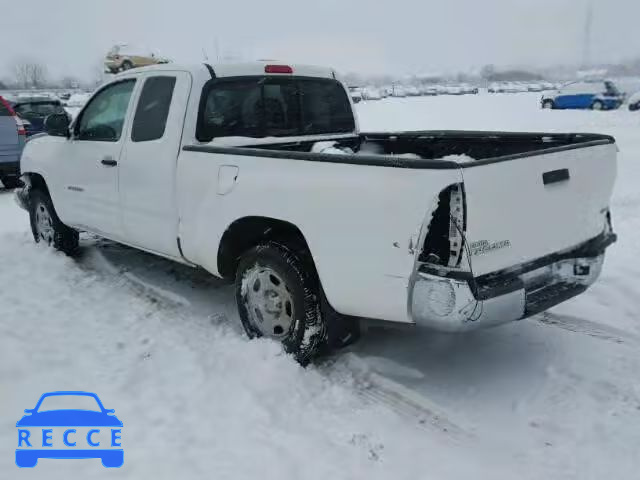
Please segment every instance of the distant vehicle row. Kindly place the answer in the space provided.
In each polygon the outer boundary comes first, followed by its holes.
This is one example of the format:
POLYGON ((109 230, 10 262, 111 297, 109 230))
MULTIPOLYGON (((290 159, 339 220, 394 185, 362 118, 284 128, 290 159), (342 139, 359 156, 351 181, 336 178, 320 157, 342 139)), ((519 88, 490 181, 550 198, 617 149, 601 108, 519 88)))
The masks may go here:
POLYGON ((448 95, 455 95, 476 94, 480 91, 477 87, 466 84, 458 85, 396 85, 381 87, 365 87, 353 86, 349 87, 350 94, 354 103, 358 103, 363 100, 378 100, 389 97, 410 97, 425 96, 448 95))

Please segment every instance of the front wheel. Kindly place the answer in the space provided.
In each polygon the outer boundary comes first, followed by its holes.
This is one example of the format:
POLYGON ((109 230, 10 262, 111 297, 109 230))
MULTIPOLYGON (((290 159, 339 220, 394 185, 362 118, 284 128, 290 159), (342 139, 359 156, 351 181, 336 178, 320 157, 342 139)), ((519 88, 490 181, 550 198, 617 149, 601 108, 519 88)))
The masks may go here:
POLYGON ((552 109, 554 108, 554 104, 553 101, 549 100, 545 100, 542 104, 542 108, 545 109, 552 109))
POLYGON ((79 244, 79 236, 78 232, 63 224, 58 217, 56 213, 49 195, 39 190, 32 190, 30 194, 29 208, 31 229, 33 234, 34 240, 38 243, 42 242, 59 250, 70 256, 77 252, 79 244))
POLYGON ((241 321, 249 338, 267 337, 281 342, 286 352, 292 354, 298 362, 304 365, 320 353, 327 343, 327 328, 321 307, 321 294, 320 283, 310 260, 305 259, 303 255, 278 242, 270 241, 257 246, 248 251, 240 260, 236 275, 236 298, 241 321))
POLYGON ((604 105, 601 101, 595 100, 597 101, 594 101, 591 108, 593 109, 591 110, 602 110, 604 109, 604 105))

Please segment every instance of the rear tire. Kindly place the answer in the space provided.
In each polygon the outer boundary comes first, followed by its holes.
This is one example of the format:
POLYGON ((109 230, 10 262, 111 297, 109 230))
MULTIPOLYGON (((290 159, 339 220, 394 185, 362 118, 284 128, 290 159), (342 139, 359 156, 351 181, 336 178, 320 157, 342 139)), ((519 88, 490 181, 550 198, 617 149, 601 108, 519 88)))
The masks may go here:
POLYGON ((545 100, 542 104, 542 108, 545 109, 553 109, 554 107, 554 102, 551 100, 545 100))
POLYGON ((30 223, 34 239, 36 243, 42 242, 70 256, 72 256, 77 253, 79 246, 79 236, 78 232, 63 224, 58 217, 53 206, 51 199, 48 194, 40 190, 36 189, 30 192, 29 203, 30 223))
POLYGON ((241 321, 247 335, 251 338, 268 337, 281 342, 286 352, 291 354, 300 363, 304 365, 324 351, 327 344, 327 324, 321 308, 322 297, 320 283, 310 259, 279 242, 268 241, 249 250, 241 257, 236 274, 236 298, 241 321))
POLYGON ((131 61, 127 60, 126 60, 122 62, 121 69, 122 72, 129 70, 133 68, 133 65, 131 61))

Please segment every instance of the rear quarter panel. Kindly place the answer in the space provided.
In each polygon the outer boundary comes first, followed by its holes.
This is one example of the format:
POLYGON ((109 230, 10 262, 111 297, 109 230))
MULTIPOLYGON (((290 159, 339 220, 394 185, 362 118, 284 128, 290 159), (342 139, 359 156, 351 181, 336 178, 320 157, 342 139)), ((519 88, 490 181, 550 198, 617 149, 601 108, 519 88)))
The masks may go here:
POLYGON ((263 216, 287 221, 300 228, 309 246, 329 301, 336 310, 344 314, 403 322, 409 321, 407 310, 407 290, 414 263, 415 247, 425 218, 434 205, 438 193, 446 186, 460 181, 460 170, 422 170, 256 157, 183 151, 179 158, 177 190, 181 221, 180 232, 185 257, 217 275, 217 248, 224 233, 235 220, 248 216, 263 216), (218 169, 221 165, 237 166, 239 170, 236 186, 229 194, 217 194, 218 169))

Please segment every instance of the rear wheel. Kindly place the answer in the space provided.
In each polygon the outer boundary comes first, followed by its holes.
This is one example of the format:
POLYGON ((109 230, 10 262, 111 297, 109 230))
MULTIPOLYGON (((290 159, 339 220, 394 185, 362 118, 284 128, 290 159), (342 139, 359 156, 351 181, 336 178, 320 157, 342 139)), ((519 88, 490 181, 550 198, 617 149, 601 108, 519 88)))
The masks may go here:
POLYGON ((133 67, 133 66, 132 62, 128 60, 124 60, 122 63, 121 68, 122 71, 126 71, 132 69, 133 67))
POLYGON ((593 102, 592 107, 591 105, 592 110, 602 110, 604 109, 604 105, 601 101, 597 100, 593 102))
POLYGON ((270 241, 256 246, 243 255, 238 266, 236 276, 236 298, 241 321, 246 332, 250 338, 267 337, 281 342, 286 352, 290 353, 303 365, 322 352, 326 345, 327 335, 327 326, 321 307, 321 294, 320 283, 311 262, 300 253, 278 242, 270 241))
POLYGON ((554 104, 552 100, 545 100, 542 104, 542 108, 545 109, 552 109, 554 108, 554 104))
POLYGON ((30 222, 34 240, 38 243, 42 242, 59 250, 68 255, 72 255, 77 252, 79 244, 79 236, 78 232, 63 224, 59 219, 56 213, 51 200, 48 194, 38 189, 30 191, 30 222))

